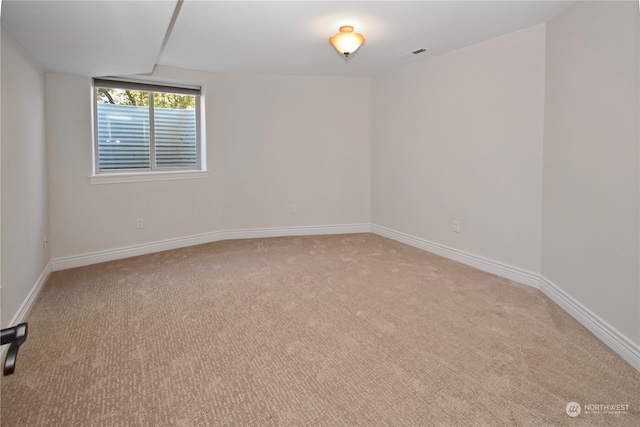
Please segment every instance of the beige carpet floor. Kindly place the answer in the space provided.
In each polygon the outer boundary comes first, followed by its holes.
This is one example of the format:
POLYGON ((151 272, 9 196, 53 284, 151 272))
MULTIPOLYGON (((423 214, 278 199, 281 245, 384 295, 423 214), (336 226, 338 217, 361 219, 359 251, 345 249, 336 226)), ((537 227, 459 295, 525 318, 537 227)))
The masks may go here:
POLYGON ((15 375, 1 378, 1 426, 525 426, 640 425, 640 374, 539 291, 372 234, 238 240, 214 243, 52 273, 29 315, 29 338, 20 351, 15 375), (585 413, 585 406, 594 405, 630 405, 625 413, 585 413), (583 411, 576 419, 568 416, 564 408, 572 400, 582 405, 583 411))

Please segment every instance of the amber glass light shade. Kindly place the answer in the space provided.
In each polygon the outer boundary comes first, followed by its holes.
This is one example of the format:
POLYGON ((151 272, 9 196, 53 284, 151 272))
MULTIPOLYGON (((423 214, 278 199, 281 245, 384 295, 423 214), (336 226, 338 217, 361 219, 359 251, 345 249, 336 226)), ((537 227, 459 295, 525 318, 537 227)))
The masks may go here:
POLYGON ((354 33, 354 26, 342 26, 339 30, 340 32, 329 38, 329 42, 333 45, 336 50, 347 58, 353 53, 365 42, 365 38, 362 34, 354 33))

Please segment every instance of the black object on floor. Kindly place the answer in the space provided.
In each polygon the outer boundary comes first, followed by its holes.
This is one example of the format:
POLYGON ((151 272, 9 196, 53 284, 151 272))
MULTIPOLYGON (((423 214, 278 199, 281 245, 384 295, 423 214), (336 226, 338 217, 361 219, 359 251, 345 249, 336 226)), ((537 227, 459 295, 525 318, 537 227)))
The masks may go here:
POLYGON ((15 365, 19 348, 27 339, 28 325, 27 323, 23 323, 11 328, 1 329, 1 345, 11 344, 7 353, 4 364, 3 375, 5 376, 13 374, 15 369, 15 365))

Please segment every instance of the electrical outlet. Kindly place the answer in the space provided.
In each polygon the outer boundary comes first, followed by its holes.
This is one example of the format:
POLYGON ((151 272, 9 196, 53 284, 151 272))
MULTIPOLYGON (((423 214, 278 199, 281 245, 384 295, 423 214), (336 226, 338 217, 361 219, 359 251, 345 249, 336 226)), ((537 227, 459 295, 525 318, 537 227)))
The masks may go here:
POLYGON ((292 214, 296 214, 296 207, 293 203, 291 206, 290 204, 289 213, 292 214))
POLYGON ((459 233, 461 232, 461 228, 460 221, 454 220, 453 223, 453 231, 457 233, 459 233))
POLYGON ((141 229, 144 228, 144 222, 143 218, 137 218, 136 223, 136 227, 137 229, 141 229))

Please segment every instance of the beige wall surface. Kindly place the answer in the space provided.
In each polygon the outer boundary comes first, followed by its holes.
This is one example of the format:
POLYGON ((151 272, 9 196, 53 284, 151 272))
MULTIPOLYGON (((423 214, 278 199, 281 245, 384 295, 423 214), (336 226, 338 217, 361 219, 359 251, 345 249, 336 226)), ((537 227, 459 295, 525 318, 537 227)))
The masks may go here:
POLYGON ((375 78, 372 83, 372 223, 381 226, 537 273, 540 268, 540 254, 545 43, 544 24, 417 63, 375 78), (452 232, 453 219, 461 222, 461 233, 452 232))
POLYGON ((154 78, 202 84, 204 89, 208 178, 204 179, 106 184, 90 184, 92 168, 91 82, 89 78, 51 73, 47 75, 47 107, 49 148, 52 244, 53 258, 66 257, 224 230, 366 223, 370 223, 370 80, 365 78, 225 75, 158 67, 154 78), (144 229, 136 229, 136 218, 144 218, 144 229), (290 204, 296 204, 296 214, 289 214, 290 204))
POLYGON ((542 274, 635 343, 640 343, 640 288, 639 127, 638 2, 578 2, 547 24, 547 42, 542 253, 542 274))
POLYGON ((44 249, 44 237, 48 234, 47 177, 44 104, 45 88, 44 73, 28 59, 9 35, 3 32, 1 39, 2 71, 1 75, 2 97, 1 193, 2 277, 2 293, 1 322, 3 327, 8 326, 43 272, 49 260, 49 251, 44 249))

